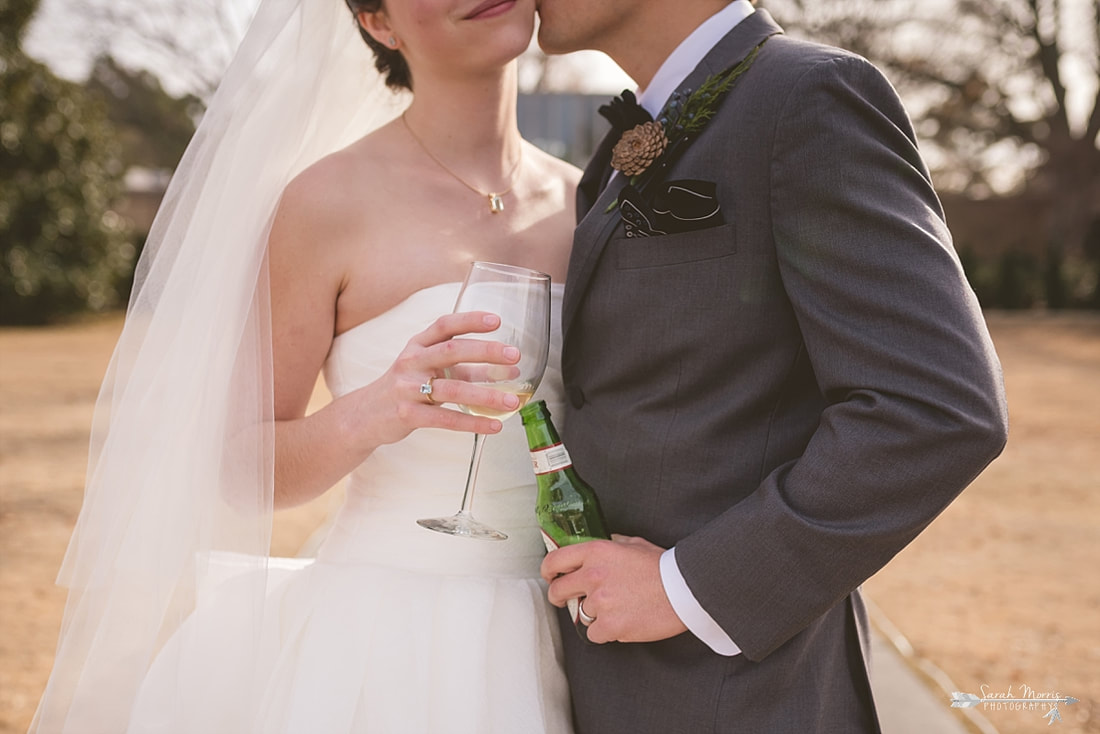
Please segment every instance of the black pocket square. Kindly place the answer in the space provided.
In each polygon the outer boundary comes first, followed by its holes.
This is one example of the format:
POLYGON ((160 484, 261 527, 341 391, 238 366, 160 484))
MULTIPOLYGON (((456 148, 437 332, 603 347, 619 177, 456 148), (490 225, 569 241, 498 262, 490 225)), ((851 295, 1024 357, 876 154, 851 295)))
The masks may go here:
POLYGON ((681 233, 709 228, 725 224, 721 208, 715 196, 716 187, 713 182, 687 179, 666 182, 660 185, 653 194, 651 202, 646 202, 641 192, 629 185, 624 188, 620 196, 620 209, 627 237, 640 237, 681 233))

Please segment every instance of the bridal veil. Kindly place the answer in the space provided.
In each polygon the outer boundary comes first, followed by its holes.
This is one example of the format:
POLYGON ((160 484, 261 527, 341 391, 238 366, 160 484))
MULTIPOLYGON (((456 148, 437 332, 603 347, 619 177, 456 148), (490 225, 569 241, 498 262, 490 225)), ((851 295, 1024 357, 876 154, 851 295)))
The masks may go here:
MULTIPOLYGON (((35 733, 115 734, 125 731, 133 699, 158 650, 201 601, 201 589, 223 573, 214 558, 233 558, 238 571, 237 648, 224 651, 246 701, 256 678, 256 646, 264 610, 273 495, 273 409, 268 277, 265 259, 267 234, 282 189, 299 171, 397 115, 408 99, 387 90, 343 0, 264 0, 170 184, 140 260, 126 321, 95 407, 84 503, 58 578, 69 590, 54 667, 30 730, 35 733)), ((247 712, 243 712, 239 732, 247 731, 247 712)))

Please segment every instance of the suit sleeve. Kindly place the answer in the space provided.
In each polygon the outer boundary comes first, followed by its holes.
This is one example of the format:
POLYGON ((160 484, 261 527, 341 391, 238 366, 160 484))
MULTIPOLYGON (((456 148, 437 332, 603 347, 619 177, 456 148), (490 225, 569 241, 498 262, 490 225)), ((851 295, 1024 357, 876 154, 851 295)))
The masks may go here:
POLYGON ((750 496, 677 544, 676 559, 689 587, 704 608, 753 661, 765 657, 854 590, 916 536, 1003 448, 1007 433, 1007 415, 999 364, 975 298, 965 279, 906 115, 890 84, 873 66, 858 57, 845 56, 815 63, 792 85, 776 125, 770 172, 772 230, 783 286, 795 312, 806 351, 827 406, 802 456, 773 470, 750 496))

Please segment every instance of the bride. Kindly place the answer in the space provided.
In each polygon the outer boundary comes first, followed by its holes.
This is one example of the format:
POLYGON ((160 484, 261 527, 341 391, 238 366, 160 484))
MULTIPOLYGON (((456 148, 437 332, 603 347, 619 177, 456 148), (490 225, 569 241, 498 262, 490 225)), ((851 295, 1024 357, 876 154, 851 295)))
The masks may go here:
MULTIPOLYGON (((347 0, 353 15, 336 0, 264 0, 169 189, 141 260, 127 320, 97 403, 85 499, 58 581, 70 589, 53 671, 30 730, 41 734, 356 732, 568 732, 570 716, 556 627, 537 576, 543 548, 534 522, 532 477, 521 425, 462 414, 442 403, 476 404, 508 410, 513 396, 444 377, 444 368, 473 357, 505 364, 518 358, 500 344, 452 338, 496 327, 491 314, 449 315, 470 260, 505 262, 545 271, 562 283, 571 241, 576 170, 522 141, 516 126, 516 59, 534 30, 534 0, 347 0), (268 557, 272 511, 316 497, 349 474, 345 502, 312 561, 268 557), (510 535, 505 542, 483 542, 432 533, 416 526, 415 518, 451 513, 459 498, 468 464, 471 432, 489 433, 478 483, 478 517, 510 535), (306 404, 320 372, 335 398, 307 417, 306 404)), ((538 398, 560 401, 560 324, 555 324, 551 361, 538 398)))

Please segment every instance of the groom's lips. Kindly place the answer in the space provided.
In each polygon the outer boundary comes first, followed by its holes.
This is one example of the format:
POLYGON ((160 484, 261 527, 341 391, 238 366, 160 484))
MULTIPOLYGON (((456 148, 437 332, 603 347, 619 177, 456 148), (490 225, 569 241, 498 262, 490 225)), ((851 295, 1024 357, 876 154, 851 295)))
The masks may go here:
POLYGON ((497 16, 505 13, 515 5, 516 0, 486 0, 471 11, 465 18, 467 20, 488 18, 497 16))

